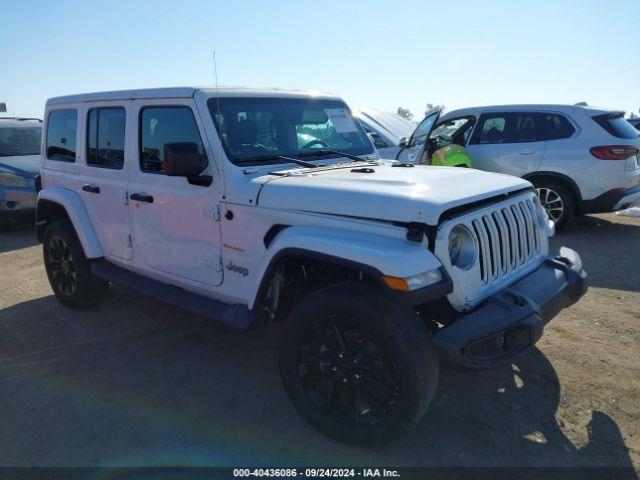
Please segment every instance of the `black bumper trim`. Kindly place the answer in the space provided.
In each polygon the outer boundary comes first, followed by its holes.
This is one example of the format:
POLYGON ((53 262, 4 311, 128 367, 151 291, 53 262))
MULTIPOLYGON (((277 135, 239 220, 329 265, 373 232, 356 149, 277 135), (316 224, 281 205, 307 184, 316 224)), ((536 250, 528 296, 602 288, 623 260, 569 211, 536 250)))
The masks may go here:
POLYGON ((640 193, 640 184, 627 189, 615 189, 606 192, 593 199, 587 200, 582 200, 579 205, 579 209, 581 213, 604 213, 611 212, 621 199, 629 195, 640 193))
POLYGON ((449 366, 476 369, 488 368, 507 363, 533 346, 541 337, 544 326, 564 308, 576 302, 587 290, 586 273, 582 268, 582 262, 577 252, 563 247, 557 257, 550 257, 537 269, 491 297, 481 306, 434 335, 433 342, 442 360, 449 366))

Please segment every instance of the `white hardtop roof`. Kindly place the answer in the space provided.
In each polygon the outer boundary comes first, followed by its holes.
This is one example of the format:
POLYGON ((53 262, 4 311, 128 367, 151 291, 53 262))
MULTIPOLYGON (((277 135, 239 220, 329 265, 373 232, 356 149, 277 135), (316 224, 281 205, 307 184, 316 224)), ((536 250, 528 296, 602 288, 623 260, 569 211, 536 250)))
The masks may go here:
POLYGON ((192 98, 196 92, 201 91, 211 96, 230 97, 271 97, 304 98, 339 99, 336 95, 330 94, 296 90, 290 90, 271 88, 227 87, 179 87, 138 89, 88 93, 49 98, 46 105, 53 105, 78 102, 90 102, 114 100, 150 99, 165 98, 192 98))
POLYGON ((598 114, 619 111, 617 110, 581 105, 559 104, 513 104, 509 105, 496 105, 472 107, 449 111, 442 115, 442 119, 480 112, 503 111, 507 112, 512 111, 532 111, 536 110, 545 111, 545 110, 552 111, 566 112, 575 111, 583 111, 594 115, 598 114))
POLYGON ((25 127, 42 126, 42 120, 35 118, 9 117, 0 117, 0 127, 10 127, 8 128, 17 127, 25 127))

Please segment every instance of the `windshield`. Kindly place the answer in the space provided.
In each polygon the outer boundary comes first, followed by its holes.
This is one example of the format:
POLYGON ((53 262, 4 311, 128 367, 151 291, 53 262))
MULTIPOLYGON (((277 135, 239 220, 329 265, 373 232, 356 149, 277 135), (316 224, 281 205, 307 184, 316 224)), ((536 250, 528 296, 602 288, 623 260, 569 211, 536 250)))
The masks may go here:
POLYGON ((41 136, 41 127, 0 127, 0 157, 15 156, 36 155, 40 154, 41 136))
MULTIPOLYGON (((274 158, 276 156, 298 157, 307 153, 326 149, 337 150, 354 155, 364 155, 373 153, 373 146, 358 122, 354 121, 346 104, 338 100, 325 100, 310 98, 246 98, 222 97, 209 99, 208 105, 215 124, 227 155, 233 163, 240 164, 287 163, 286 160, 274 158)), ((336 155, 328 153, 309 158, 310 161, 336 155)))

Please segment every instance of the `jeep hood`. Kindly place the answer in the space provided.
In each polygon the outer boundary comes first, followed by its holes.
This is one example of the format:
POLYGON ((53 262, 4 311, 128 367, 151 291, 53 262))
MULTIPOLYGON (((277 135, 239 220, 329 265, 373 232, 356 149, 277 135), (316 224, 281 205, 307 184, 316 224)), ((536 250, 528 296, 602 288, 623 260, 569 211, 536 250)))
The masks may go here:
POLYGON ((380 165, 366 167, 371 173, 356 172, 364 167, 354 165, 347 168, 307 169, 289 171, 286 176, 266 178, 260 191, 257 204, 261 207, 340 215, 391 221, 418 222, 436 225, 442 213, 449 209, 532 186, 529 182, 517 177, 464 168, 421 166, 411 168, 380 165))
POLYGON ((32 178, 39 173, 41 165, 41 159, 40 155, 28 155, 24 156, 14 156, 0 157, 0 169, 7 171, 12 171, 21 176, 32 178))

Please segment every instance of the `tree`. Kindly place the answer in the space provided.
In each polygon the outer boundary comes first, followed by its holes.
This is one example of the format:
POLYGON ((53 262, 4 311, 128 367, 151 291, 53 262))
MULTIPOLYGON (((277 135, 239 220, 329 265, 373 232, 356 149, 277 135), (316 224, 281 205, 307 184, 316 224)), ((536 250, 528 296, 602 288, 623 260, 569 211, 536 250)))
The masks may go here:
POLYGON ((426 106, 425 115, 432 111, 436 109, 440 109, 444 111, 445 107, 444 105, 440 105, 429 103, 427 103, 426 106))
POLYGON ((397 115, 409 121, 413 120, 413 115, 410 111, 409 109, 406 109, 402 107, 398 107, 397 111, 397 115))

